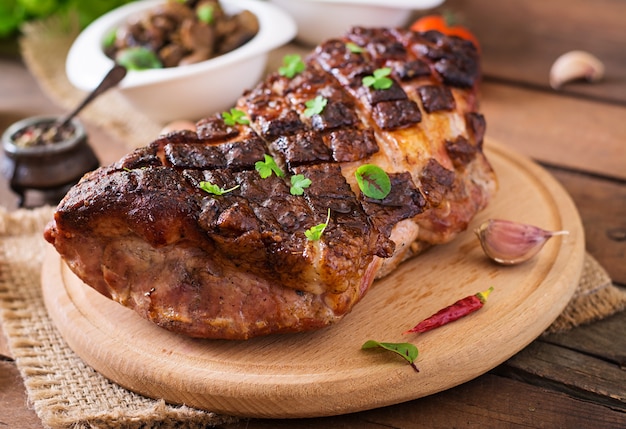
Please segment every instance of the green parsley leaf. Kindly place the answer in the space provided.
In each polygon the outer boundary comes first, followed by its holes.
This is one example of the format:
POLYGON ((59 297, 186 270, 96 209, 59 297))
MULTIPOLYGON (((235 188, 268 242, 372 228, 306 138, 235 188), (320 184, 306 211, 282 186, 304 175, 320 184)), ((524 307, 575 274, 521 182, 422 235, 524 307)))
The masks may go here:
POLYGON ((229 112, 222 112, 222 117, 226 125, 230 126, 234 126, 235 124, 246 125, 250 123, 246 116, 244 112, 235 108, 231 108, 229 112))
POLYGON ((372 87, 377 90, 381 90, 388 89, 393 85, 393 80, 388 77, 391 73, 391 68, 387 67, 375 70, 371 76, 365 76, 362 80, 363 85, 367 87, 372 87))
POLYGON ((283 61, 283 66, 279 68, 279 74, 286 77, 291 79, 296 75, 302 72, 306 67, 300 55, 296 54, 293 54, 284 56, 283 61))
POLYGON ((270 177, 273 172, 276 176, 281 177, 285 176, 283 172, 272 157, 266 154, 264 156, 264 161, 257 161, 255 164, 255 168, 263 179, 270 177))
POLYGON ((365 49, 352 42, 348 42, 346 45, 347 48, 350 52, 355 53, 363 53, 365 49))
POLYGON ((310 241, 316 241, 320 239, 322 235, 329 223, 330 219, 330 209, 329 207, 326 222, 314 226, 305 231, 306 238, 310 241))
POLYGON ((304 193, 304 189, 309 187, 311 185, 312 181, 301 174, 298 174, 290 177, 291 184, 290 193, 293 195, 301 195, 304 193))
POLYGON ((240 185, 237 185, 229 189, 224 189, 220 187, 219 186, 207 181, 201 181, 199 184, 199 188, 205 191, 205 192, 219 196, 232 191, 240 187, 240 185))
POLYGON ((359 187, 365 196, 370 198, 382 200, 391 192, 391 182, 389 177, 383 169, 373 164, 363 164, 356 170, 355 175, 359 187))
POLYGON ((196 14, 199 20, 199 21, 203 22, 207 24, 212 24, 214 20, 214 6, 210 4, 204 4, 197 9, 196 14))
POLYGON ((308 100, 305 104, 307 108, 304 113, 305 116, 310 117, 316 114, 321 114, 328 102, 328 100, 322 96, 318 95, 314 99, 308 100))
POLYGON ((138 71, 142 70, 162 68, 163 66, 156 53, 144 47, 137 46, 124 49, 118 52, 115 59, 115 62, 123 66, 128 70, 138 71))
POLYGON ((418 368, 415 366, 414 362, 417 357, 419 353, 417 347, 410 343, 397 343, 381 342, 370 340, 364 343, 361 348, 364 350, 376 348, 382 348, 389 351, 396 353, 408 362, 412 366, 415 371, 419 372, 418 368))

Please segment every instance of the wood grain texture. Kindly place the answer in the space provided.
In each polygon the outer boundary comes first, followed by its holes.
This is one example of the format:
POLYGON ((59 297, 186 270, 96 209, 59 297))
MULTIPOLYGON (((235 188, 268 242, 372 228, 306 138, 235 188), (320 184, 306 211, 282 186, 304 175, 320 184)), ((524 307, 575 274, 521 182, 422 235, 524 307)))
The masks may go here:
POLYGON ((552 63, 562 54, 571 50, 585 50, 594 54, 605 64, 606 76, 600 84, 591 85, 579 82, 566 85, 557 93, 588 97, 626 105, 626 64, 624 60, 624 29, 626 25, 626 2, 622 0, 584 0, 550 1, 524 0, 495 2, 490 0, 448 0, 436 10, 450 12, 463 24, 472 30, 482 45, 482 67, 487 79, 493 79, 519 85, 539 87, 555 93, 549 86, 549 73, 552 63))
MULTIPOLYGON (((553 168, 553 175, 567 190, 574 200, 581 216, 585 219, 584 225, 587 251, 593 255, 606 269, 614 283, 626 286, 626 181, 609 181, 583 175, 577 172, 560 171, 553 168)), ((626 145, 623 144, 622 153, 626 153, 626 145)))
POLYGON ((541 342, 535 342, 507 362, 506 369, 501 373, 521 380, 527 380, 545 387, 556 387, 560 390, 582 399, 593 401, 626 412, 626 376, 623 370, 616 365, 572 350, 541 342))
POLYGON ((263 337, 243 342, 193 340, 164 331, 85 286, 65 267, 56 253, 51 252, 44 264, 42 279, 47 308, 68 344, 90 365, 107 377, 132 390, 149 396, 229 414, 257 417, 310 417, 341 414, 394 404, 436 393, 472 379, 495 367, 532 342, 562 311, 576 287, 584 254, 584 237, 579 217, 570 198, 546 172, 525 158, 496 144, 489 144, 488 155, 500 180, 500 191, 487 210, 478 216, 473 227, 488 218, 500 217, 534 224, 549 229, 566 229, 571 232, 565 239, 557 238, 549 241, 539 256, 525 264, 506 268, 494 265, 485 258, 471 228, 448 245, 440 246, 405 264, 377 284, 346 319, 329 329, 296 335, 263 337), (418 321, 462 297, 483 290, 489 286, 496 287, 489 302, 479 313, 429 334, 408 337, 401 334, 418 321), (416 363, 421 372, 417 374, 406 364, 387 353, 359 351, 360 347, 368 339, 393 342, 415 341, 423 353, 416 363))
POLYGON ((268 420, 246 419, 234 424, 226 425, 221 429, 342 429, 361 428, 365 429, 464 428, 479 429, 490 428, 575 428, 612 429, 626 427, 626 413, 612 411, 604 406, 573 398, 561 392, 548 391, 544 388, 490 374, 485 375, 453 389, 427 397, 397 405, 353 414, 328 418, 285 420, 268 420))
POLYGON ((622 381, 622 386, 626 386, 626 341, 624 341, 624 333, 626 325, 626 312, 620 312, 610 317, 589 325, 578 327, 576 330, 564 333, 547 336, 542 340, 551 344, 577 351, 612 364, 621 369, 620 378, 622 381))
POLYGON ((495 140, 504 142, 519 152, 539 161, 572 169, 583 170, 603 176, 626 180, 626 150, 624 146, 626 139, 626 107, 622 106, 602 105, 596 102, 582 99, 571 99, 564 102, 563 97, 552 93, 525 89, 494 83, 485 82, 481 88, 481 109, 487 119, 487 135, 495 140))

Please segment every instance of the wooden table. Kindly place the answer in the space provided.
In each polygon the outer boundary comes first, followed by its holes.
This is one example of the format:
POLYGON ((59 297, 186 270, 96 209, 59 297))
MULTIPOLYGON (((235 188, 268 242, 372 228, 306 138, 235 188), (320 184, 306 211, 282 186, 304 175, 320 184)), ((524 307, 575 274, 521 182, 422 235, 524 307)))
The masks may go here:
MULTIPOLYGON (((584 223, 587 250, 606 268, 616 285, 626 288, 626 50, 626 0, 572 0, 497 2, 486 0, 448 0, 441 9, 454 12, 482 40, 484 80, 481 90, 482 109, 488 120, 488 136, 531 157, 547 168, 568 191, 577 205, 584 223), (560 54, 575 49, 591 51, 605 63, 607 73, 604 81, 596 84, 575 83, 557 92, 549 88, 548 79, 549 66, 560 54)), ((365 428, 464 427, 562 427, 617 428, 626 426, 626 311, 599 322, 537 340, 504 364, 468 383, 429 397, 398 405, 339 417, 283 421, 243 420, 224 429, 360 427, 365 428)), ((20 60, 16 48, 3 46, 0 61, 0 130, 22 117, 59 111, 40 91, 20 60)), ((33 410, 28 409, 24 388, 3 336, 0 333, 0 427, 43 428, 33 410)), ((122 142, 112 141, 105 131, 88 126, 92 144, 103 163, 113 162, 126 151, 122 142)), ((13 210, 17 200, 3 179, 0 183, 0 203, 13 210)))

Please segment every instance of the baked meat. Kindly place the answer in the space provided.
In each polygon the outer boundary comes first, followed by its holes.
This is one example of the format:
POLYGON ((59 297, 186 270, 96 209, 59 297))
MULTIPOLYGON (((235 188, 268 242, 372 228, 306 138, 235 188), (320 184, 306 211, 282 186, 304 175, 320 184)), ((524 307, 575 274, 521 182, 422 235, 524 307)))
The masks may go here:
POLYGON ((406 30, 356 27, 342 37, 322 43, 305 60, 306 67, 296 74, 274 72, 238 100, 232 116, 218 114, 199 121, 195 132, 183 131, 164 135, 113 164, 88 173, 64 198, 44 234, 71 268, 86 284, 163 328, 193 337, 233 339, 322 328, 343 318, 364 295, 373 282, 425 248, 452 240, 488 202, 496 187, 494 174, 482 151, 485 121, 478 111, 477 87, 480 77, 478 52, 470 42, 435 32, 417 33, 406 30), (364 195, 354 173, 363 164, 373 164, 385 171, 392 187, 384 198, 364 195), (292 177, 308 179, 310 186, 301 186, 302 194, 292 191, 292 177), (317 238, 305 233, 325 226, 317 238))

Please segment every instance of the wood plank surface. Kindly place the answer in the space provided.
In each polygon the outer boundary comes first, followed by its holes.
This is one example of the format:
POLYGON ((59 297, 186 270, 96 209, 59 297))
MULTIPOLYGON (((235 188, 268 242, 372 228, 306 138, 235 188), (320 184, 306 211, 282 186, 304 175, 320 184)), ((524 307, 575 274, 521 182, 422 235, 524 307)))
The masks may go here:
MULTIPOLYGON (((543 337, 542 341, 592 356, 613 364, 620 368, 622 372, 626 372, 626 341, 624 341, 624 336, 626 325, 626 312, 621 312, 603 320, 587 325, 581 326, 572 331, 543 337)), ((623 386, 626 391, 626 381, 623 386)))
POLYGON ((626 373, 618 366, 577 351, 543 342, 537 341, 532 344, 506 362, 500 373, 513 378, 526 381, 546 387, 556 388, 573 396, 583 399, 606 405, 612 408, 626 412, 626 373))
MULTIPOLYGON (((564 187, 573 199, 581 216, 584 220, 584 227, 586 239, 586 248, 602 265, 607 271, 615 283, 626 286, 626 181, 607 180, 590 175, 582 174, 578 171, 567 171, 557 168, 551 168, 551 173, 564 187)), ((623 149, 626 153, 626 144, 623 149)))
POLYGON ((549 69, 559 55, 571 50, 587 50, 603 61, 606 68, 606 76, 601 84, 593 85, 578 83, 567 85, 558 93, 589 97, 626 105, 626 63, 624 59, 624 29, 626 25, 626 2, 622 0, 567 0, 553 1, 527 0, 505 1, 477 0, 447 0, 438 10, 452 13, 463 24, 472 30, 480 41, 483 51, 482 67, 488 79, 502 80, 517 86, 535 86, 549 89, 549 69))
POLYGON ((532 158, 553 165, 585 171, 626 181, 626 107, 601 103, 588 100, 571 98, 548 92, 505 85, 499 83, 485 82, 481 88, 481 109, 487 119, 487 135, 510 146, 532 158))
POLYGON ((235 424, 225 425, 221 429, 316 429, 331 428, 342 429, 355 428, 378 429, 413 429, 417 427, 446 429, 451 428, 561 428, 615 429, 626 426, 626 413, 610 410, 603 406, 573 398, 564 393, 552 391, 495 375, 489 374, 455 388, 426 398, 397 405, 359 413, 331 418, 280 420, 245 419, 235 424))

